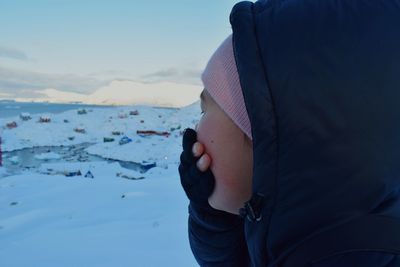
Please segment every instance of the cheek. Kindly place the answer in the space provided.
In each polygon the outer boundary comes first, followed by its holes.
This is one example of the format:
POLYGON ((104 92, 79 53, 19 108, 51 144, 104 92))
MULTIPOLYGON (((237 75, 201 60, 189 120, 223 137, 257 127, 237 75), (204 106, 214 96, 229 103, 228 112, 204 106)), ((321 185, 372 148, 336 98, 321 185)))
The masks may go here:
POLYGON ((217 179, 224 176, 227 168, 226 163, 230 161, 229 156, 229 146, 226 142, 230 142, 229 138, 230 139, 226 130, 226 122, 224 117, 217 113, 210 113, 205 114, 199 122, 197 131, 198 137, 198 141, 205 145, 205 151, 211 158, 211 170, 214 174, 217 179))
POLYGON ((211 152, 213 145, 214 146, 216 135, 218 134, 217 125, 217 120, 206 114, 205 114, 198 123, 196 131, 197 131, 197 137, 198 141, 205 145, 207 152, 212 156, 210 152, 211 152))
POLYGON ((237 162, 237 157, 241 155, 237 145, 238 143, 236 129, 230 121, 223 116, 216 114, 205 114, 199 122, 197 130, 198 137, 198 141, 205 145, 206 152, 211 158, 211 169, 218 180, 219 179, 226 180, 226 178, 234 176, 236 170, 234 162, 237 162))

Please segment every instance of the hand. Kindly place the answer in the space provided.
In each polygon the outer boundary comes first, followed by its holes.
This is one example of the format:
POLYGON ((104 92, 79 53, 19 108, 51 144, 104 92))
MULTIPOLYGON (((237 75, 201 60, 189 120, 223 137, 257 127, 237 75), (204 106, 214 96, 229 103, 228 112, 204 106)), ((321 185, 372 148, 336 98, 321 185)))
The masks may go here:
POLYGON ((183 150, 180 157, 181 162, 179 166, 179 170, 182 187, 183 187, 188 198, 194 203, 204 207, 209 206, 208 199, 213 191, 215 183, 215 179, 209 167, 211 163, 211 159, 209 155, 205 153, 204 145, 197 141, 197 134, 195 130, 187 128, 184 133, 182 142, 183 150))

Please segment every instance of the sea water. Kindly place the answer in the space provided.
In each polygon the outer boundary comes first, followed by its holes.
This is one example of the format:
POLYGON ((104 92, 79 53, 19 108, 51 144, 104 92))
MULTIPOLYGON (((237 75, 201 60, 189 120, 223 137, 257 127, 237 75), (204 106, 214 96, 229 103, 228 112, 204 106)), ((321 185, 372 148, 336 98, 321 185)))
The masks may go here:
POLYGON ((44 113, 50 113, 55 114, 64 112, 70 110, 86 108, 105 107, 113 107, 111 106, 100 106, 96 105, 76 104, 60 104, 46 103, 24 102, 17 102, 10 100, 0 100, 0 118, 4 118, 17 116, 23 113, 37 114, 44 113))

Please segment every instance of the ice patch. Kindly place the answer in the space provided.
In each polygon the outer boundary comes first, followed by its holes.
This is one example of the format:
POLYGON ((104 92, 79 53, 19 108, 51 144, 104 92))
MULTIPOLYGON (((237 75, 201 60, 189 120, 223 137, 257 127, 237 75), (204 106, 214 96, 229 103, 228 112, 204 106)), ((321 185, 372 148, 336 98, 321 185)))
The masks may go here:
POLYGON ((47 152, 49 153, 44 153, 36 155, 35 156, 36 159, 42 160, 59 159, 62 157, 58 154, 53 152, 47 152))

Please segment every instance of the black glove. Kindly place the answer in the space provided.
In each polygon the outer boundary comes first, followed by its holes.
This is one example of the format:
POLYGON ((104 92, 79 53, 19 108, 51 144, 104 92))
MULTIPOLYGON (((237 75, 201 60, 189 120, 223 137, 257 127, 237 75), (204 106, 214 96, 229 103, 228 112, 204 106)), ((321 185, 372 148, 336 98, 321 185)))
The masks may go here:
POLYGON ((215 180, 214 176, 209 168, 204 172, 201 171, 197 168, 196 163, 199 157, 194 157, 192 150, 193 145, 197 140, 197 135, 196 131, 190 128, 188 128, 184 131, 182 144, 183 148, 180 158, 179 173, 182 186, 187 196, 192 203, 200 207, 209 207, 208 199, 212 192, 215 184, 215 180))

